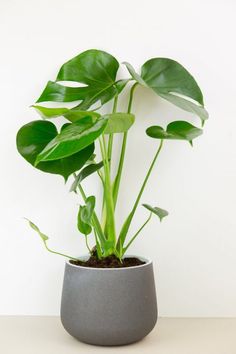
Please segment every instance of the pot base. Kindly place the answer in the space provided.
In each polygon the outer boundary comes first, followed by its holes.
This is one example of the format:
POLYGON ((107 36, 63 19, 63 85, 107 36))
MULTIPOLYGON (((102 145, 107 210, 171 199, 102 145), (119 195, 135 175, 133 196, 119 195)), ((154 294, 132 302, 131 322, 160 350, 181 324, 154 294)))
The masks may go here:
POLYGON ((81 341, 90 344, 104 346, 114 346, 131 344, 140 340, 146 336, 155 326, 157 319, 157 308, 155 288, 152 263, 144 259, 146 263, 139 266, 124 268, 89 268, 76 266, 68 262, 66 264, 62 296, 61 311, 61 320, 64 327, 69 334, 81 341))

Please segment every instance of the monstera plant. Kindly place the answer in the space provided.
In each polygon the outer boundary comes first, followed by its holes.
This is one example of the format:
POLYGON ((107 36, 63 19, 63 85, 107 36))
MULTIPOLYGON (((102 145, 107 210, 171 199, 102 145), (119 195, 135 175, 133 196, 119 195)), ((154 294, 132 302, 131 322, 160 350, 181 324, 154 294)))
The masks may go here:
MULTIPOLYGON (((66 183, 70 175, 73 180, 70 190, 76 193, 80 193, 84 202, 79 208, 77 223, 79 233, 83 234, 89 253, 100 261, 113 255, 121 264, 126 251, 148 223, 153 213, 161 220, 168 215, 167 211, 159 207, 143 204, 148 214, 147 220, 140 227, 134 235, 129 233, 130 227, 150 175, 161 151, 164 142, 168 140, 183 140, 188 142, 192 145, 193 140, 202 134, 202 129, 193 125, 186 121, 176 120, 163 127, 157 125, 147 127, 146 132, 147 139, 152 138, 157 150, 151 161, 145 177, 131 209, 123 223, 121 230, 117 230, 116 223, 116 208, 122 175, 129 129, 131 129, 135 121, 135 116, 132 110, 133 99, 136 87, 140 86, 155 93, 162 98, 186 111, 198 116, 203 125, 208 116, 204 106, 202 93, 197 83, 191 74, 180 64, 172 59, 164 58, 152 58, 143 64, 138 74, 128 62, 123 63, 127 69, 127 76, 123 79, 117 79, 117 74, 120 64, 113 56, 103 51, 92 49, 81 53, 61 66, 55 81, 49 81, 40 96, 32 107, 38 112, 42 119, 33 121, 21 127, 17 135, 17 149, 24 159, 37 169, 47 173, 61 175, 66 183), (103 200, 97 200, 95 196, 84 190, 83 181, 93 174, 99 178, 103 192, 103 200), (125 90, 129 96, 128 105, 126 112, 119 111, 119 94, 125 90), (121 143, 118 164, 114 163, 113 144, 121 143), (113 103, 112 111, 102 115, 100 108, 112 99, 113 103), (49 107, 48 102, 61 102, 60 107, 49 107), (63 102, 73 102, 73 108, 66 108, 63 102), (96 208, 101 203, 101 217, 97 215, 96 208), (54 119, 61 116, 65 122, 61 125, 61 119, 55 124, 54 119), (122 140, 116 139, 117 135, 122 135, 122 140)), ((47 244, 48 237, 40 231, 36 225, 29 221, 31 227, 37 231, 49 251, 76 260, 76 258, 51 250, 47 244)), ((147 122, 149 117, 144 117, 147 122)))

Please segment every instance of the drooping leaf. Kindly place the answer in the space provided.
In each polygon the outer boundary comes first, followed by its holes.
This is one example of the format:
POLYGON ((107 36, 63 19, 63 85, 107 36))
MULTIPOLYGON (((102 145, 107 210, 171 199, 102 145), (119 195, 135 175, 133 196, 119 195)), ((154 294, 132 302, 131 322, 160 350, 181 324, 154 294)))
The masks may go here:
POLYGON ((71 156, 53 161, 41 162, 35 166, 35 162, 38 154, 44 150, 44 149, 58 134, 56 127, 52 122, 39 120, 31 122, 21 127, 17 134, 17 148, 19 152, 24 158, 27 161, 38 169, 42 171, 54 174, 58 174, 63 176, 65 180, 73 173, 81 169, 86 162, 92 155, 94 151, 94 145, 93 143, 77 153, 76 153, 71 156))
POLYGON ((48 241, 49 237, 42 233, 38 227, 31 221, 29 219, 25 218, 28 222, 31 228, 38 233, 38 234, 42 240, 47 251, 51 252, 51 253, 59 255, 67 258, 72 259, 77 261, 79 259, 60 252, 58 252, 49 248, 47 244, 47 239, 48 241))
POLYGON ((44 242, 48 240, 50 238, 47 235, 43 234, 40 230, 33 222, 26 218, 25 218, 28 222, 31 228, 38 233, 38 234, 43 241, 44 242))
POLYGON ((203 123, 208 118, 208 114, 204 107, 204 105, 202 93, 197 83, 191 74, 180 64, 172 59, 164 58, 154 58, 144 63, 141 69, 141 75, 135 72, 134 68, 128 63, 123 63, 125 64, 133 79, 137 81, 140 85, 151 88, 158 95, 184 110, 195 114, 199 116, 203 123))
POLYGON ((116 76, 119 64, 113 56, 103 51, 92 49, 84 52, 75 57, 64 64, 59 71, 56 81, 72 81, 81 83, 87 85, 83 87, 69 87, 63 86, 55 82, 49 82, 37 102, 50 101, 66 102, 78 100, 83 101, 78 105, 81 110, 86 110, 93 104, 100 100, 102 105, 103 104, 109 101, 123 89, 127 82, 124 80, 116 82, 116 76))
POLYGON ((174 121, 168 125, 166 130, 159 126, 153 126, 149 127, 146 131, 147 135, 153 138, 158 139, 165 139, 182 140, 186 140, 190 142, 192 145, 192 140, 197 137, 201 135, 203 133, 202 129, 200 129, 187 122, 183 121, 174 121))
POLYGON ((135 120, 135 116, 133 114, 123 113, 115 113, 111 114, 108 114, 104 116, 108 119, 108 123, 104 131, 105 134, 120 133, 125 132, 131 127, 135 120))
POLYGON ((95 197, 93 196, 91 196, 86 199, 85 204, 84 206, 80 206, 78 215, 77 224, 79 231, 85 235, 86 235, 90 234, 92 230, 91 223, 91 219, 94 211, 95 205, 95 197))
POLYGON ((75 154, 94 142, 103 132, 107 124, 107 118, 100 118, 95 121, 88 116, 83 118, 67 127, 56 136, 43 150, 37 157, 36 161, 36 165, 42 161, 46 161, 55 160, 69 156, 75 154))
POLYGON ((92 111, 82 111, 77 108, 67 109, 69 108, 50 108, 37 105, 33 105, 32 107, 36 109, 36 110, 40 115, 43 119, 49 119, 58 117, 63 116, 71 122, 74 122, 78 120, 87 116, 89 116, 93 118, 99 118, 100 114, 96 112, 92 111))
POLYGON ((76 190, 78 186, 82 181, 83 180, 87 177, 100 169, 103 165, 103 161, 102 161, 98 163, 92 163, 82 169, 76 177, 70 189, 71 192, 76 192, 76 190))
POLYGON ((153 207, 147 204, 143 204, 144 207, 159 217, 160 221, 169 214, 167 211, 158 207, 153 207))

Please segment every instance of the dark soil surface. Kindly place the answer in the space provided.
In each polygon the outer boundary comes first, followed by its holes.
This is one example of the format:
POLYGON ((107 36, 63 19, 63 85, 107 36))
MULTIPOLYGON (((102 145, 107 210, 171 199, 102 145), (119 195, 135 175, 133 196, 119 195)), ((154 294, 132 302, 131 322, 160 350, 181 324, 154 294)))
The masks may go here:
POLYGON ((95 256, 93 255, 86 261, 79 261, 70 260, 71 264, 80 266, 96 268, 122 268, 136 266, 141 265, 146 263, 137 258, 133 257, 128 257, 123 259, 121 264, 119 259, 113 255, 100 260, 95 256))

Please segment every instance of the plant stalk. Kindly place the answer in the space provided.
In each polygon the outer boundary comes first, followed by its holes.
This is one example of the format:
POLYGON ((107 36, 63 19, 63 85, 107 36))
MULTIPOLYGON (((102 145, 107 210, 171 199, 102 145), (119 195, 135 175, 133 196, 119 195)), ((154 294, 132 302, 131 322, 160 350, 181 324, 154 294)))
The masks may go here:
POLYGON ((44 241, 45 248, 51 253, 59 255, 73 260, 77 261, 78 259, 67 255, 62 253, 51 250, 47 245, 46 241, 44 241))
POLYGON ((140 233, 150 220, 152 216, 152 213, 150 213, 149 217, 147 219, 144 223, 138 230, 128 243, 123 249, 123 254, 125 253, 134 240, 135 240, 139 233, 140 233))
MULTIPOLYGON (((114 209, 115 209, 117 202, 118 195, 120 184, 123 167, 124 163, 125 153, 126 149, 128 132, 126 132, 123 134, 123 138, 121 150, 119 163, 116 177, 115 178, 113 186, 113 193, 114 209)), ((130 91, 130 95, 128 105, 127 113, 131 113, 132 104, 133 100, 134 91, 138 84, 139 83, 135 83, 131 88, 130 91)))
POLYGON ((116 240, 115 221, 114 212, 114 208, 112 191, 112 187, 110 177, 110 171, 107 153, 106 148, 106 144, 104 135, 102 135, 102 136, 99 140, 104 166, 105 180, 105 195, 106 221, 105 228, 107 232, 107 240, 111 241, 114 245, 115 247, 116 240))
MULTIPOLYGON (((109 166, 111 169, 111 158, 112 154, 113 140, 113 134, 109 134, 108 147, 108 156, 109 166)), ((115 113, 117 109, 118 100, 118 96, 115 96, 113 106, 112 113, 115 113)))
POLYGON ((160 144, 157 151, 149 168, 142 185, 140 190, 133 207, 131 211, 123 225, 117 243, 118 251, 121 252, 121 246, 123 249, 123 245, 131 223, 136 210, 144 190, 151 173, 157 159, 159 155, 163 145, 163 140, 161 140, 160 144))

